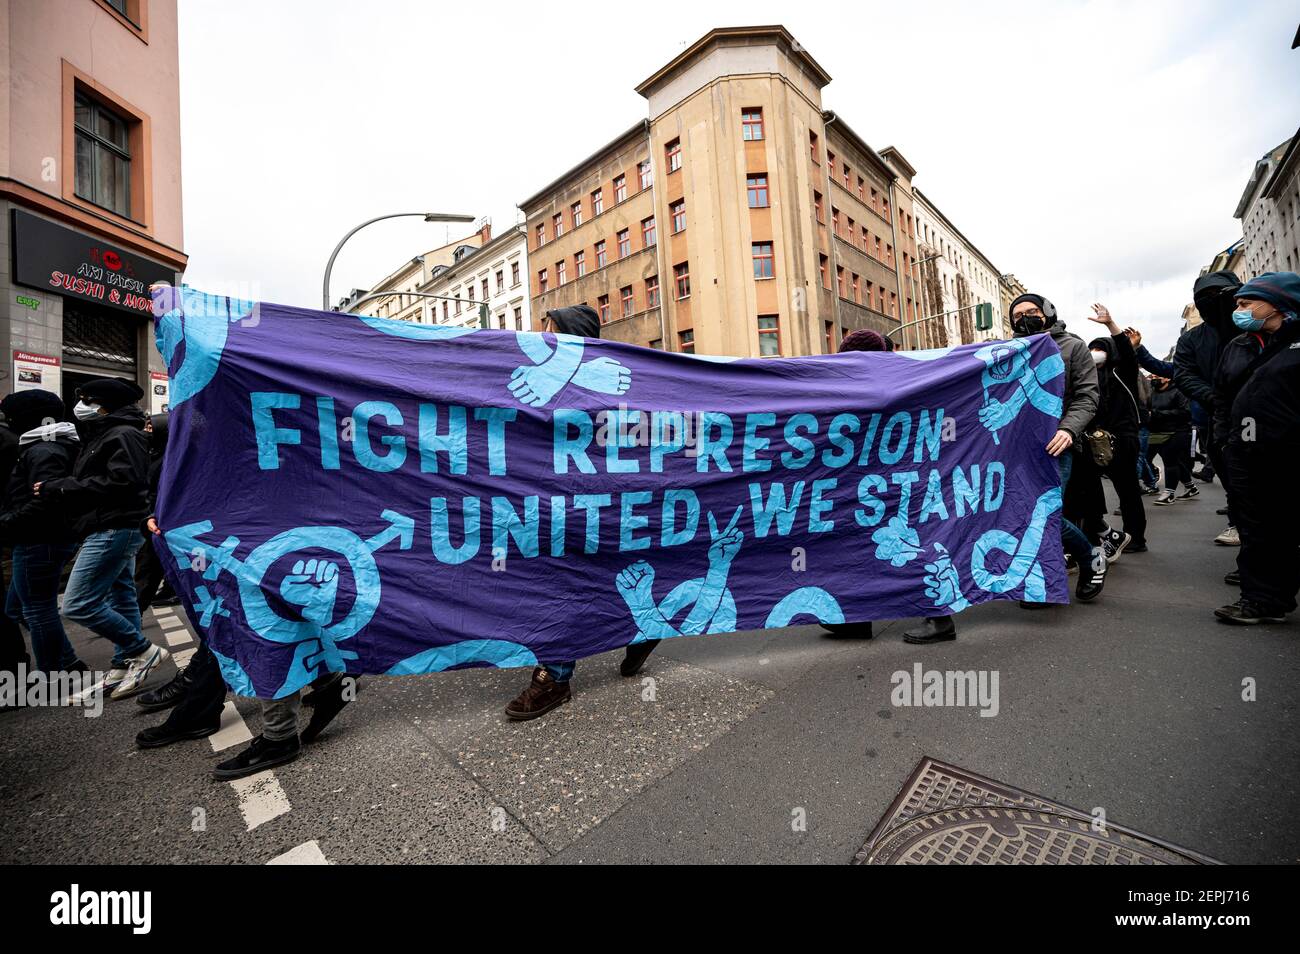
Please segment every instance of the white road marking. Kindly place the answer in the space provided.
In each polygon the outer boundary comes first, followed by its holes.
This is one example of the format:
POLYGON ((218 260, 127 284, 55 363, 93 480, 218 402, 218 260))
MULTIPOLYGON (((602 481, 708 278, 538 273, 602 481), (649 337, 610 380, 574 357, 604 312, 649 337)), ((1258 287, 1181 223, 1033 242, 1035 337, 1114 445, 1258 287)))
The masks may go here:
POLYGON ((188 631, 184 629, 178 630, 169 630, 164 632, 165 639, 169 646, 177 646, 187 644, 191 642, 191 637, 188 631))
POLYGON ((311 840, 280 855, 267 862, 268 865, 329 865, 316 840, 311 840))
POLYGON ((151 611, 156 618, 162 618, 171 617, 174 615, 175 611, 173 607, 165 607, 161 608, 155 607, 151 607, 151 611))
POLYGON ((197 651, 197 646, 184 649, 178 650, 172 654, 172 658, 178 669, 187 666, 193 656, 197 651))
POLYGON ((249 831, 264 823, 290 811, 291 807, 286 795, 272 771, 267 770, 245 778, 231 781, 230 785, 235 789, 239 799, 239 807, 249 831))
POLYGON ((208 738, 214 752, 219 752, 238 744, 251 741, 252 735, 232 701, 226 700, 221 717, 221 726, 219 730, 208 738))
POLYGON ((169 617, 161 617, 158 621, 161 628, 168 630, 184 627, 184 622, 179 618, 174 615, 169 617))

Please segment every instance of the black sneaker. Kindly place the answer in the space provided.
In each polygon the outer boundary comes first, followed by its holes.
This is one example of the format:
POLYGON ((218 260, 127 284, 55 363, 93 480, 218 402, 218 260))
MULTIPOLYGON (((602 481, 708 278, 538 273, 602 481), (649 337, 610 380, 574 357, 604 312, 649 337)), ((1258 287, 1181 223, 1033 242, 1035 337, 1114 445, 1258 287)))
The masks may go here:
MULTIPOLYGON (((356 695, 360 681, 358 677, 341 674, 335 679, 329 680, 309 694, 311 709, 311 714, 308 724, 301 733, 301 744, 311 743, 356 695)), ((307 698, 303 698, 303 704, 307 705, 307 698)))
POLYGON ((955 640, 957 635, 952 616, 940 616, 938 617, 926 617, 920 629, 903 632, 903 641, 912 644, 924 644, 955 640))
POLYGON ((217 765, 214 770, 213 777, 215 781, 229 781, 245 777, 295 760, 301 754, 301 746, 297 734, 286 740, 276 741, 268 740, 262 735, 257 735, 247 748, 232 758, 217 765))
POLYGON ((1042 602, 1036 602, 1024 600, 1020 600, 1018 606, 1024 610, 1038 610, 1051 608, 1053 604, 1042 602))
POLYGON ((1225 516, 1228 514, 1228 509, 1227 506, 1216 509, 1215 514, 1225 516))
POLYGON ((1231 586, 1240 587, 1241 583, 1240 574, 1236 569, 1227 573, 1224 577, 1224 583, 1231 586))
POLYGON ((1177 499, 1182 500, 1188 500, 1197 498, 1200 494, 1199 488, 1193 484, 1187 484, 1183 492, 1179 494, 1177 499))
POLYGON ((646 661, 661 640, 655 639, 643 641, 639 643, 630 644, 626 647, 625 656, 620 664, 619 671, 622 676, 628 678, 636 676, 642 669, 646 661))
POLYGON ((1080 577, 1076 587, 1076 599, 1081 602, 1089 602, 1094 600, 1102 594, 1109 564, 1105 557, 1104 548, 1097 548, 1094 552, 1094 557, 1090 565, 1081 568, 1080 577))
POLYGON ((1243 598, 1233 603, 1220 607, 1214 611, 1216 617, 1222 622, 1237 625, 1253 625, 1261 623, 1279 623, 1285 621, 1285 614, 1271 612, 1253 601, 1243 598))
POLYGON ((1102 538, 1102 547, 1105 553, 1107 563, 1115 563, 1132 541, 1131 535, 1122 531, 1111 529, 1102 538))
POLYGON ((1131 543, 1126 547, 1124 552, 1131 554, 1148 552, 1148 544, 1144 541, 1139 543, 1131 543))
POLYGON ((192 726, 173 726, 170 719, 160 725, 144 729, 136 735, 136 745, 142 749, 160 748, 178 741, 204 738, 216 733, 220 727, 220 718, 210 725, 192 726))
POLYGON ((821 623, 823 629, 828 630, 826 634, 829 638, 844 639, 862 639, 867 640, 872 639, 874 635, 872 621, 865 622, 821 623))

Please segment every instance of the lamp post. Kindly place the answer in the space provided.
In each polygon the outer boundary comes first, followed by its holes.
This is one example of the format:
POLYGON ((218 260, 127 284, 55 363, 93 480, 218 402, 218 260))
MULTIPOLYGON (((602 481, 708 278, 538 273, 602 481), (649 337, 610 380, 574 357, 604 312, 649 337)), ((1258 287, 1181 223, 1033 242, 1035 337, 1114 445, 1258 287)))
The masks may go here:
POLYGON ((427 222, 458 222, 473 223, 477 218, 468 215, 427 212, 406 212, 381 215, 361 223, 346 233, 333 250, 326 265, 323 282, 322 310, 330 310, 329 292, 330 276, 336 258, 343 246, 352 236, 365 227, 383 220, 400 217, 421 217, 427 222))

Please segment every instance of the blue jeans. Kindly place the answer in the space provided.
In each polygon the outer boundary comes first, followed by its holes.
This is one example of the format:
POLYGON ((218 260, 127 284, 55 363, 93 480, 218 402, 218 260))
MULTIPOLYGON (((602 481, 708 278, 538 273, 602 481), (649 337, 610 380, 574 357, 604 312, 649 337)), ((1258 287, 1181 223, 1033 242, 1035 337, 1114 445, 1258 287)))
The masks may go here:
POLYGON ((566 662, 557 664, 544 664, 543 669, 544 667, 556 682, 569 682, 575 669, 576 662, 566 662))
MULTIPOLYGON (((1077 525, 1061 516, 1061 537, 1066 550, 1074 556, 1082 568, 1091 564, 1094 548, 1083 531, 1077 525)), ((1073 451, 1067 448, 1058 458, 1060 469, 1062 495, 1063 499, 1072 472, 1073 458, 1073 451)))
POLYGON ((1139 441, 1140 449, 1138 459, 1138 474, 1139 480, 1148 485, 1153 485, 1157 483, 1157 478, 1149 459, 1149 440, 1150 432, 1148 427, 1142 427, 1139 432, 1139 441))
POLYGON ((117 648, 112 661, 114 668, 123 666, 126 660, 143 652, 152 644, 142 635, 140 614, 134 582, 134 558, 144 540, 136 527, 94 532, 83 541, 65 590, 63 606, 64 617, 111 641, 117 648))
POLYGON ((43 672, 67 671, 79 661, 64 629, 58 606, 58 592, 63 568, 77 548, 74 543, 59 544, 15 544, 12 556, 12 582, 5 608, 11 618, 24 620, 29 630, 36 667, 43 672))

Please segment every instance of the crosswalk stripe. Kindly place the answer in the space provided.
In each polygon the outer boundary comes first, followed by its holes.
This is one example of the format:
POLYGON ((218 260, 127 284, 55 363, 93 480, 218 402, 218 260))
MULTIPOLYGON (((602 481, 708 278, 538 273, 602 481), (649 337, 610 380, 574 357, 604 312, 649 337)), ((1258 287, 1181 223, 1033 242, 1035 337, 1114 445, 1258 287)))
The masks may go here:
POLYGON ((229 782, 238 795, 240 811, 249 831, 291 810, 291 806, 286 795, 272 771, 268 770, 242 779, 237 779, 229 782))
POLYGON ((189 647, 189 648, 177 650, 172 654, 172 658, 177 668, 183 668, 188 665, 191 659, 197 650, 197 647, 189 647))
POLYGON ((238 744, 251 741, 252 735, 232 701, 227 700, 222 711, 220 729, 208 738, 214 752, 219 752, 238 744))
POLYGON ((162 617, 158 620, 160 626, 165 630, 179 628, 184 626, 184 622, 176 616, 162 617))
POLYGON ((322 852, 317 841, 313 839, 286 852, 270 860, 267 865, 325 865, 329 864, 322 852))
POLYGON ((188 630, 182 629, 178 630, 168 630, 164 632, 165 639, 169 646, 177 646, 187 644, 192 640, 188 630))

